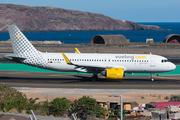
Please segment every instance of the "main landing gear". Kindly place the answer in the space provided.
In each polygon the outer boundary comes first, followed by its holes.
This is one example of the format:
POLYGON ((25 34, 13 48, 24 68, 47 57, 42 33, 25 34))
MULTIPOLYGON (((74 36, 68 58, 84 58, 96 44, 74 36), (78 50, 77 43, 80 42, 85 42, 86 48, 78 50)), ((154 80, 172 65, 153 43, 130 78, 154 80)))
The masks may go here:
POLYGON ((93 73, 93 76, 89 79, 92 81, 96 81, 98 79, 98 75, 97 74, 99 73, 93 73))
POLYGON ((151 75, 151 80, 153 83, 154 80, 152 72, 151 75))
POLYGON ((98 76, 96 75, 93 76, 89 79, 92 81, 96 81, 98 78, 98 76))

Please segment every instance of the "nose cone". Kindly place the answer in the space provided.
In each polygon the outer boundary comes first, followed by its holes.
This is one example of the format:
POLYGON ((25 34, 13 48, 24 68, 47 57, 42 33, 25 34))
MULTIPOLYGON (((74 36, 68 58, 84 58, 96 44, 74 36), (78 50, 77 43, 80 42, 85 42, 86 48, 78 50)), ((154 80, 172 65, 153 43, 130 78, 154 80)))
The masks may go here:
POLYGON ((171 71, 172 70, 176 69, 176 65, 172 63, 170 67, 171 71))

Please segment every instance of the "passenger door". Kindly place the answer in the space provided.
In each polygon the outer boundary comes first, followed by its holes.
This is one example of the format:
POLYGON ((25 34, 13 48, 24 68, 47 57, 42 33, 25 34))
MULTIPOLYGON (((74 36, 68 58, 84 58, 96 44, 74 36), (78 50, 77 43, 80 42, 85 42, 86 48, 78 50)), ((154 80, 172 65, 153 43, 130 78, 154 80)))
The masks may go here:
POLYGON ((153 56, 151 56, 150 59, 150 67, 155 67, 156 65, 155 57, 153 56))

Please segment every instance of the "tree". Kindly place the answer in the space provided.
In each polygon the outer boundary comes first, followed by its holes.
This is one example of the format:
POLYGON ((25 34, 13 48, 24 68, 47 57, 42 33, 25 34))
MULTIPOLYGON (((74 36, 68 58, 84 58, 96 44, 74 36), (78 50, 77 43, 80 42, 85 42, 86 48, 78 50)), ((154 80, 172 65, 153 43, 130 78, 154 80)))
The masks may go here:
POLYGON ((171 96, 171 97, 169 101, 180 101, 180 95, 175 95, 171 96))
POLYGON ((107 109, 104 108, 99 105, 96 101, 96 99, 91 98, 87 96, 83 96, 83 97, 79 99, 74 101, 71 105, 71 113, 76 113, 77 117, 86 119, 88 115, 89 116, 94 116, 101 117, 105 117, 105 116, 107 113, 107 109))
POLYGON ((0 106, 1 110, 2 110, 6 112, 10 110, 11 109, 15 108, 19 110, 20 111, 24 109, 27 105, 27 99, 26 95, 21 92, 20 92, 15 89, 8 86, 1 86, 0 89, 0 106))
POLYGON ((53 115, 56 116, 62 116, 62 115, 67 113, 69 108, 70 108, 70 104, 69 100, 68 100, 64 97, 62 98, 55 98, 50 104, 50 108, 52 112, 53 115))

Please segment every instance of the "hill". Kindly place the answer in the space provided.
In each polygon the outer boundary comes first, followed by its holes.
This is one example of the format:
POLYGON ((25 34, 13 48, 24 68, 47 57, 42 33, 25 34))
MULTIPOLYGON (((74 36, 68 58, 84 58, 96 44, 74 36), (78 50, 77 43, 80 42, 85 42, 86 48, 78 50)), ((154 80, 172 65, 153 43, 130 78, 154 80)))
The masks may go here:
POLYGON ((121 20, 114 19, 104 15, 100 14, 70 10, 59 8, 55 8, 50 6, 44 7, 33 7, 21 5, 5 4, 0 4, 0 31, 2 32, 7 31, 7 25, 14 24, 18 26, 22 31, 56 31, 81 30, 132 30, 160 30, 161 28, 157 26, 152 26, 140 25, 133 22, 121 20))

